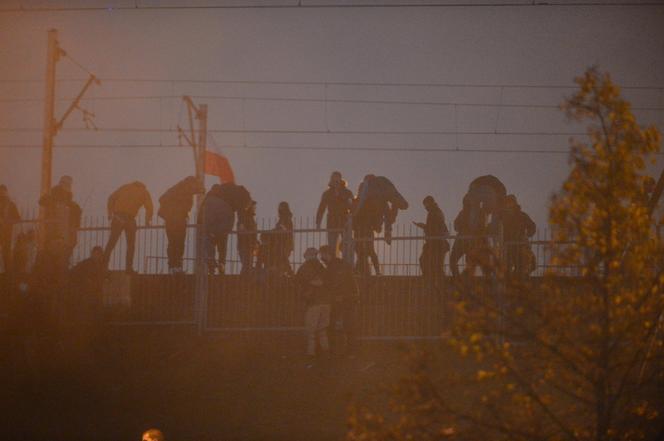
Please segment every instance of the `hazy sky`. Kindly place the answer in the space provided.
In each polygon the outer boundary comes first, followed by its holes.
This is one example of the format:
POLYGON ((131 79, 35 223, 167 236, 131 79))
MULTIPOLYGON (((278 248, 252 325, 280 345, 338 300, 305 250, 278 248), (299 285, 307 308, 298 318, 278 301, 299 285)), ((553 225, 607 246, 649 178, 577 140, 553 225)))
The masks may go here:
MULTIPOLYGON (((573 86, 572 79, 593 63, 612 74, 621 85, 654 87, 624 90, 636 107, 664 109, 664 6, 505 6, 501 7, 223 9, 180 9, 0 12, 0 178, 21 207, 35 206, 39 191, 40 149, 27 147, 41 144, 47 29, 58 28, 61 46, 75 59, 102 79, 102 86, 91 89, 83 106, 95 114, 96 133, 70 130, 85 127, 80 113, 73 113, 56 139, 54 179, 65 173, 74 176, 76 198, 88 214, 103 214, 107 196, 119 185, 138 179, 145 181, 155 200, 166 188, 193 171, 192 152, 186 147, 178 148, 177 124, 186 125, 186 112, 179 95, 190 94, 209 106, 209 129, 232 163, 238 182, 248 187, 259 204, 258 216, 273 215, 280 200, 288 200, 297 216, 313 216, 331 170, 341 170, 354 191, 366 172, 389 176, 414 207, 400 216, 403 222, 423 219, 422 198, 431 193, 452 221, 471 179, 487 172, 499 176, 539 225, 544 226, 549 195, 560 186, 568 170, 566 153, 469 152, 465 150, 567 150, 569 134, 583 129, 568 123, 556 107, 572 90, 556 86, 573 86), (125 129, 160 129, 154 132, 129 132, 125 129), (144 79, 165 81, 125 81, 121 79, 144 79), (374 148, 399 149, 390 151, 370 151, 374 148)), ((87 75, 66 57, 57 64, 58 79, 82 79, 57 82, 58 115, 62 114, 87 75)), ((664 110, 638 110, 640 121, 664 126, 664 110)), ((2 6, 73 5, 69 2, 6 2, 2 6)), ((79 5, 134 5, 130 2, 78 2, 79 5)), ((161 6, 185 2, 142 1, 143 5, 161 6)))

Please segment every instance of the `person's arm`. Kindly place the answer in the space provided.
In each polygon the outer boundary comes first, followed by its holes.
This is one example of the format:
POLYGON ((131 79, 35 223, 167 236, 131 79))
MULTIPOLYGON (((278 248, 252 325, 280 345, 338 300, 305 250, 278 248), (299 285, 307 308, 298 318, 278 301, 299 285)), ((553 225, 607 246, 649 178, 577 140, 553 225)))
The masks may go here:
POLYGON ((316 215, 316 223, 317 229, 320 229, 321 227, 322 220, 324 213, 327 208, 327 191, 326 191, 322 194, 321 199, 316 215))
POLYGON ((413 221, 412 223, 417 227, 424 230, 426 227, 425 223, 413 221))

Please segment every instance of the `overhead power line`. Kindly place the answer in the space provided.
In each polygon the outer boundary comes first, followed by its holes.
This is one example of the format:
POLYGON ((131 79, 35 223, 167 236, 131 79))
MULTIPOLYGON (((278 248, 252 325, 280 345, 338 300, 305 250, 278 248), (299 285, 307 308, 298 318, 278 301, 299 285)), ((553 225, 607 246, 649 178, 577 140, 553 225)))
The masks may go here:
MULTIPOLYGON (((344 151, 373 152, 430 152, 453 153, 482 153, 505 154, 569 154, 569 149, 498 149, 475 147, 454 148, 450 147, 330 147, 293 146, 283 145, 247 145, 243 146, 235 145, 223 145, 218 147, 223 149, 242 150, 277 150, 308 151, 312 152, 319 151, 344 151)), ((56 148, 63 149, 173 149, 184 149, 185 147, 180 145, 166 144, 117 144, 95 145, 82 145, 70 145, 56 146, 56 148)), ((38 145, 0 145, 0 148, 22 148, 29 149, 42 147, 38 145)), ((658 156, 664 155, 664 153, 657 153, 658 156)))
MULTIPOLYGON (((568 85, 554 84, 547 85, 543 84, 517 84, 459 83, 429 82, 382 82, 360 81, 320 81, 270 80, 240 80, 194 79, 136 78, 102 77, 98 77, 102 82, 113 83, 179 83, 202 84, 225 84, 248 85, 276 85, 328 86, 365 87, 402 87, 425 88, 429 87, 452 88, 534 89, 559 89, 573 90, 578 87, 573 83, 568 85)), ((664 90, 664 85, 625 85, 620 88, 626 90, 664 90)), ((0 83, 43 83, 42 79, 0 79, 0 83)), ((60 78, 57 82, 84 82, 87 78, 60 78)))
POLYGON ((460 8, 529 7, 588 7, 645 6, 661 6, 660 2, 650 0, 634 1, 625 0, 621 1, 577 1, 543 0, 521 1, 510 0, 504 1, 496 1, 486 0, 482 2, 474 2, 452 1, 448 2, 404 1, 397 3, 364 3, 360 2, 348 3, 321 2, 309 3, 305 0, 292 0, 277 4, 239 4, 193 5, 189 4, 175 5, 141 5, 138 0, 133 6, 80 6, 68 7, 64 6, 56 7, 16 7, 0 9, 0 12, 73 12, 100 11, 112 12, 117 11, 194 10, 222 10, 245 9, 366 9, 407 8, 460 8))
MULTIPOLYGON (((501 131, 441 130, 405 130, 401 131, 361 130, 309 130, 287 129, 209 129, 208 133, 241 134, 283 134, 306 135, 481 135, 504 136, 586 136, 587 132, 549 132, 541 131, 537 132, 517 131, 501 131)), ((178 129, 136 128, 96 128, 95 132, 124 133, 178 133, 178 129)), ((41 132, 39 128, 0 128, 0 132, 30 133, 41 132)), ((64 132, 91 132, 86 128, 61 129, 64 132)))
MULTIPOLYGON (((267 102, 294 102, 328 104, 367 104, 390 105, 406 105, 440 107, 468 107, 545 109, 560 110, 561 105, 545 104, 494 103, 452 102, 430 101, 396 100, 345 99, 339 99, 280 97, 251 97, 224 95, 187 95, 197 99, 229 100, 242 101, 267 102)), ((90 97, 82 99, 82 101, 111 101, 134 100, 161 100, 166 99, 181 100, 183 95, 146 95, 144 96, 118 96, 90 97)), ((10 98, 4 99, 0 98, 0 103, 43 102, 41 98, 10 98)), ((632 110, 647 111, 663 111, 664 107, 646 106, 632 107, 632 110)), ((68 101, 72 98, 61 98, 56 101, 68 101)))

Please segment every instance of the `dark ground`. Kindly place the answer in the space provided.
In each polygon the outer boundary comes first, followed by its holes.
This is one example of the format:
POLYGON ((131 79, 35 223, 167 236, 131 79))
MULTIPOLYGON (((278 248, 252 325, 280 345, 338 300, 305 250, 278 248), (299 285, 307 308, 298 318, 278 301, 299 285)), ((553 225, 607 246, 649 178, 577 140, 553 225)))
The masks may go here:
POLYGON ((377 388, 396 379, 402 369, 405 344, 378 342, 364 342, 355 358, 339 357, 312 365, 304 356, 304 336, 296 333, 268 334, 210 334, 198 338, 189 328, 137 328, 107 329, 102 343, 94 351, 75 349, 69 339, 60 344, 54 339, 44 339, 38 344, 31 344, 33 360, 40 360, 39 380, 18 355, 24 351, 14 338, 5 341, 0 370, 4 384, 0 399, 0 430, 6 440, 138 440, 143 430, 152 426, 161 428, 171 440, 337 440, 343 437, 348 406, 354 399, 370 399, 377 388))

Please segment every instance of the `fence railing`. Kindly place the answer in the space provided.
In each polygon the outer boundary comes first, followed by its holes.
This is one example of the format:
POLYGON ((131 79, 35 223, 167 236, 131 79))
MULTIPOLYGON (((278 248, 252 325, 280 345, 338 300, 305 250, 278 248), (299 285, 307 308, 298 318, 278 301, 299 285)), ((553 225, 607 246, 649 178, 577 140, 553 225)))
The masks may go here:
MULTIPOLYGON (((392 276, 421 276, 421 270, 419 260, 426 237, 422 234, 422 230, 411 225, 397 225, 392 230, 392 242, 389 246, 381 234, 370 240, 378 260, 381 274, 392 276)), ((159 222, 150 226, 138 225, 135 244, 134 269, 141 274, 168 274, 167 242, 164 224, 159 222)), ((91 249, 95 246, 105 247, 110 235, 110 221, 105 218, 86 217, 77 234, 77 240, 72 253, 70 264, 73 265, 89 256, 91 249)), ((327 243, 327 229, 316 229, 315 224, 311 218, 295 218, 294 222, 293 239, 293 251, 289 257, 292 270, 296 271, 303 261, 303 252, 310 247, 318 248, 327 243)), ((553 246, 550 231, 546 229, 540 229, 532 239, 525 245, 530 247, 535 258, 535 269, 530 275, 541 276, 548 270, 554 270, 563 275, 578 275, 577 269, 570 267, 557 267, 552 264, 553 246)), ((188 224, 183 259, 183 272, 190 274, 194 273, 196 257, 196 224, 188 224)), ((230 275, 239 274, 242 268, 237 245, 238 232, 232 231, 228 237, 225 273, 230 275)), ((109 271, 125 269, 126 242, 123 236, 117 243, 109 261, 109 271)), ((39 222, 35 220, 26 220, 16 224, 13 232, 14 242, 19 234, 38 229, 39 222)), ((258 224, 258 234, 271 231, 276 219, 263 219, 258 224)), ((445 274, 450 274, 449 252, 443 262, 445 274)), ((451 249, 458 235, 450 235, 447 239, 451 249)), ((465 267, 465 256, 458 262, 461 272, 465 267)), ((4 261, 0 267, 4 268, 4 261)))

